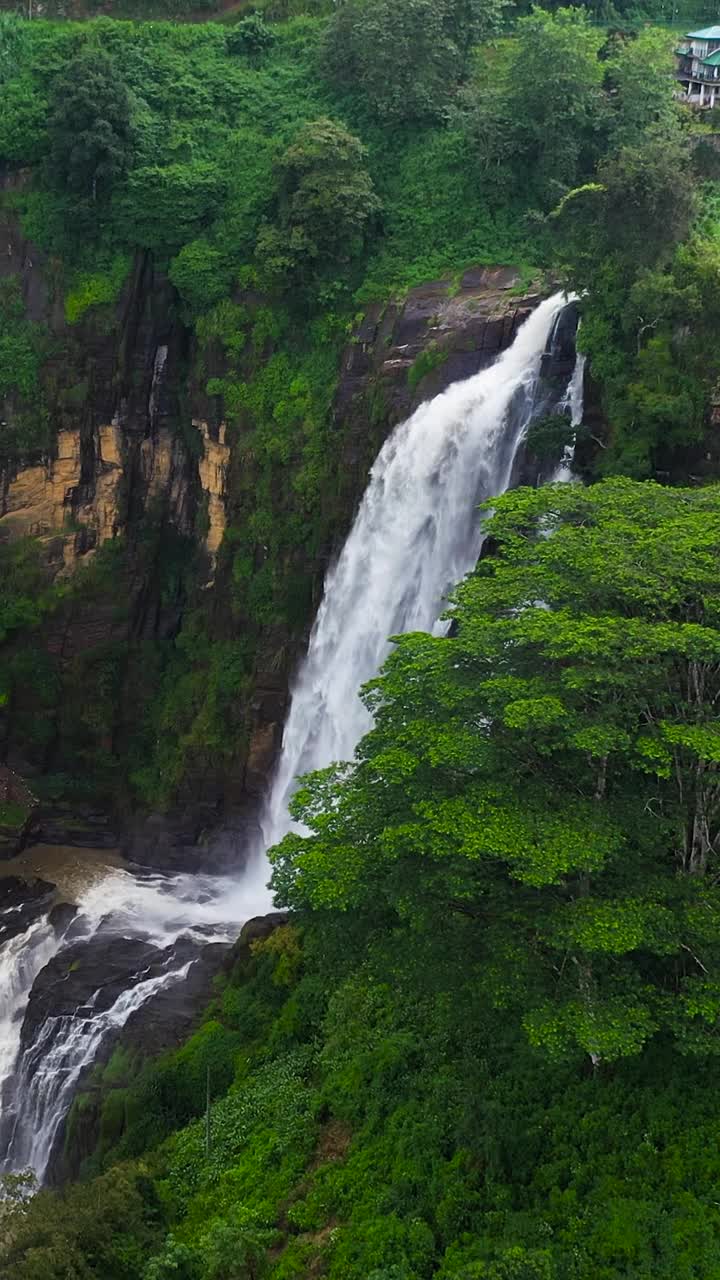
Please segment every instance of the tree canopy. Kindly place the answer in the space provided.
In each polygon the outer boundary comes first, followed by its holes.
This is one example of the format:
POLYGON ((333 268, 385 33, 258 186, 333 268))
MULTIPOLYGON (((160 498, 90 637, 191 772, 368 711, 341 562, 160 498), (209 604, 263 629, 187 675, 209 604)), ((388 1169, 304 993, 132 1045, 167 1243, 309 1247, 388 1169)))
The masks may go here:
POLYGON ((371 111, 384 121, 425 120, 439 116, 466 70, 472 45, 496 33, 508 0, 407 0, 399 6, 392 0, 343 0, 337 5, 325 39, 325 67, 340 89, 360 88, 371 111))
POLYGON ((133 150, 129 98, 124 81, 109 57, 98 48, 93 46, 83 49, 68 62, 53 84, 49 125, 49 161, 50 171, 56 183, 73 195, 98 201, 107 197, 116 181, 128 170, 133 150))
POLYGON ((488 532, 499 548, 459 587, 451 607, 453 637, 402 636, 382 675, 364 693, 376 723, 358 751, 358 761, 308 778, 295 800, 296 813, 314 834, 288 837, 275 853, 275 883, 282 902, 304 910, 352 912, 371 923, 389 914, 409 932, 431 929, 439 912, 471 919, 477 932, 479 980, 492 1003, 513 1007, 533 1043, 555 1055, 582 1050, 597 1062, 635 1053, 661 1028, 674 1034, 686 1052, 720 1051, 720 907, 713 872, 720 847, 720 748, 715 709, 720 693, 720 489, 674 491, 618 479, 585 490, 574 485, 517 491, 494 501, 488 532))
POLYGON ((257 256, 262 268, 272 276, 281 279, 288 274, 294 281, 307 284, 324 274, 332 273, 339 263, 347 263, 360 253, 369 224, 380 206, 364 164, 366 151, 359 139, 329 119, 322 118, 304 125, 276 164, 277 190, 275 221, 261 228, 257 244, 257 256))

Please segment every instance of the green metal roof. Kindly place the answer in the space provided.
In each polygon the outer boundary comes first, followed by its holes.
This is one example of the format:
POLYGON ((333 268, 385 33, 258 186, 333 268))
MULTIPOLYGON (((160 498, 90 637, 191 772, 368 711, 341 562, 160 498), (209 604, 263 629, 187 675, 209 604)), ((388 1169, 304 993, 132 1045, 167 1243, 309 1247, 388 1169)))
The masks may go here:
POLYGON ((713 66, 720 66, 720 49, 702 60, 702 65, 713 66))
POLYGON ((716 39, 720 41, 720 25, 710 27, 686 33, 686 38, 692 38, 710 40, 716 39))

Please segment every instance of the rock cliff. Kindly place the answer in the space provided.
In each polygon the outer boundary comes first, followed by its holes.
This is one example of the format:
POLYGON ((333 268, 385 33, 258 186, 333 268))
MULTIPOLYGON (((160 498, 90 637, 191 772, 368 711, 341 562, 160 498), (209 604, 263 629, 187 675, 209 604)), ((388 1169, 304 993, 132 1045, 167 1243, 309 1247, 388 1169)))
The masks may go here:
MULTIPOLYGON (((19 288, 27 318, 49 335, 42 375, 50 442, 42 449, 0 458, 0 541, 36 538, 49 581, 71 583, 92 564, 101 548, 123 548, 117 563, 104 564, 101 585, 69 593, 42 626, 39 642, 64 690, 58 704, 48 711, 20 687, 0 716, 0 758, 31 782, 64 775, 87 755, 106 754, 107 792, 75 798, 59 785, 52 796, 42 795, 36 825, 46 839, 94 844, 110 842, 121 828, 132 855, 167 865, 181 865, 201 842, 209 862, 221 860, 242 841, 258 796, 263 790, 280 741, 291 673, 304 646, 327 564, 347 530, 374 458, 387 433, 419 403, 488 364, 509 343, 538 297, 522 293, 515 270, 483 267, 465 273, 458 285, 443 279, 413 290, 401 301, 367 309, 343 352, 330 423, 336 485, 314 550, 291 552, 284 570, 309 586, 291 617, 267 620, 224 608, 237 572, 225 538, 252 521, 252 490, 260 482, 247 447, 248 429, 233 420, 221 396, 206 393, 207 375, 222 369, 222 358, 200 359, 196 339, 183 321, 173 288, 148 254, 136 256, 116 302, 91 308, 72 323, 53 280, 53 264, 23 236, 10 200, 0 211, 0 276, 19 288), (173 779, 172 800, 158 813, 143 816, 127 784, 141 714, 156 692, 169 648, 189 617, 203 616, 205 643, 234 643, 247 631, 253 646, 238 696, 238 724, 230 750, 190 752, 173 779), (101 698, 93 681, 113 685, 103 726, 88 724, 86 700, 101 698), (40 714, 48 719, 44 733, 29 736, 26 725, 40 714), (78 742, 70 767, 66 764, 68 738, 78 742), (224 837, 202 836, 222 823, 224 837), (115 809, 110 831, 102 810, 115 809), (112 655, 112 674, 101 674, 112 655)), ((12 400, 1 408, 6 423, 20 410, 12 400)), ((280 484, 293 484, 292 462, 280 484)), ((199 664, 203 655, 189 654, 188 665, 199 664)))

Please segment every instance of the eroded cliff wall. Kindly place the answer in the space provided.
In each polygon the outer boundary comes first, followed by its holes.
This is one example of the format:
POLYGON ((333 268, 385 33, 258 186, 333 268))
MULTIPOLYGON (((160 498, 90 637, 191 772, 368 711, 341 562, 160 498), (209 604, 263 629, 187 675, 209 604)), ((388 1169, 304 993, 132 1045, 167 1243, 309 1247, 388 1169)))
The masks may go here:
MULTIPOLYGON (((230 340, 196 333, 185 322, 173 288, 148 253, 136 256, 115 301, 89 307, 72 322, 56 265, 23 236, 9 200, 0 216, 0 279, 21 299, 24 317, 43 338, 40 383, 41 443, 7 450, 0 460, 0 538, 5 549, 25 547, 53 600, 31 627, 16 627, 5 647, 7 698, 1 712, 0 755, 39 795, 34 830, 48 839, 111 843, 121 833, 132 853, 177 866, 220 823, 227 834, 204 841, 208 858, 222 855, 251 818, 279 745, 292 671, 304 647, 328 563, 346 531, 383 438, 421 401, 489 363, 509 342, 537 299, 519 291, 517 272, 479 267, 456 282, 436 281, 387 306, 372 306, 335 346, 317 380, 326 408, 320 414, 291 361, 314 358, 318 339, 303 332, 302 317, 291 315, 279 339, 266 299, 239 295, 234 305, 252 336, 237 359, 229 353, 230 340), (306 492, 307 456, 296 443, 312 431, 323 441, 322 481, 306 492), (288 441, 262 451, 262 432, 288 412, 288 441), (268 381, 263 405, 252 390, 268 381)), ((21 396, 9 396, 2 409, 10 440, 28 409, 21 396)))

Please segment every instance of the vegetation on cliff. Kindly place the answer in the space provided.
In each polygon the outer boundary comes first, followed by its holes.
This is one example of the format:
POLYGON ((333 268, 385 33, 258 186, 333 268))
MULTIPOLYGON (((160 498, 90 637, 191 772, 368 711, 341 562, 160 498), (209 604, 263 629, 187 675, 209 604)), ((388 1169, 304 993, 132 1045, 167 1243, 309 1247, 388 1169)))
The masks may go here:
MULTIPOLYGON (((311 834, 289 837, 273 852, 275 890, 291 921, 236 954, 197 1033, 155 1062, 120 1051, 87 1081, 67 1125, 68 1160, 83 1180, 29 1199, 26 1180, 7 1180, 0 1216, 0 1263, 9 1280, 511 1280, 704 1280, 720 1274, 717 1137, 712 1070, 720 1015, 720 913, 713 871, 717 843, 720 493, 715 486, 710 406, 720 372, 718 188, 708 131, 673 102, 668 34, 651 29, 610 34, 580 10, 547 11, 455 0, 348 0, 337 6, 272 3, 232 24, 0 21, 0 161, 9 176, 2 200, 43 255, 50 306, 44 323, 23 306, 23 279, 6 278, 0 292, 0 462, 7 471, 45 458, 67 417, 93 418, 83 353, 95 333, 114 335, 139 262, 150 262, 171 286, 190 366, 170 425, 189 460, 203 453, 187 402, 196 395, 228 422, 228 520, 209 589, 202 504, 182 530, 153 502, 71 579, 61 574, 52 536, 0 545, 0 704, 4 746, 34 763, 40 793, 160 807, 192 801, 204 770, 230 776, 247 744, 247 708, 261 646, 278 662, 309 620, 321 557, 346 519, 332 405, 341 353, 367 301, 385 302, 412 284, 478 263, 508 262, 560 276, 581 295, 581 338, 598 390, 601 425, 579 453, 589 486, 518 491, 493 504, 494 552, 456 592, 449 637, 405 636, 365 695, 376 719, 356 758, 305 780, 294 804, 311 834), (58 660, 58 644, 93 606, 107 612, 109 638, 58 660), (172 620, 162 629, 119 625, 141 596, 172 620)), ((543 420, 533 448, 560 451, 566 424, 543 420)), ((431 346, 409 370, 411 386, 441 361, 431 346)))
MULTIPOLYGON (((124 572, 133 600, 166 599, 183 619, 152 640, 131 606, 126 641, 97 654, 97 725, 87 727, 83 770, 57 731, 48 750, 27 752, 18 716, 7 735, 20 759, 79 790, 165 809, 208 781, 203 798, 214 804, 231 772, 241 771, 249 737, 248 701, 257 664, 282 665, 309 621, 323 559, 348 521, 332 409, 341 352, 363 307, 444 273, 450 280, 472 263, 515 262, 529 274, 558 270, 583 297, 581 339, 601 388, 610 436, 586 454, 590 472, 683 477, 705 466, 707 406, 720 370, 714 339, 718 228, 714 182, 706 179, 696 125, 672 103, 668 34, 648 28, 631 38, 609 35, 580 9, 518 15, 504 5, 412 2, 399 7, 351 0, 333 9, 245 16, 228 24, 27 21, 0 15, 0 163, 17 176, 6 184, 3 202, 45 257, 49 295, 63 298, 64 325, 50 307, 32 322, 23 308, 20 276, 5 279, 0 297, 0 395, 7 407, 0 437, 0 463, 11 470, 51 451, 59 426, 93 419, 96 376, 85 355, 99 334, 125 342, 122 321, 143 254, 173 283, 177 310, 191 340, 187 385, 178 388, 173 425, 192 465, 203 450, 190 409, 227 420, 231 455, 227 527, 212 593, 203 590, 208 568, 160 509, 118 513, 126 534, 124 572), (116 762, 110 784, 87 764, 110 750, 116 762), (514 36, 488 41, 502 23, 514 36)), ((64 664, 50 661, 48 724, 73 697, 64 664)), ((36 632, 37 668, 48 666, 46 631, 36 632)), ((206 514, 200 502, 194 532, 199 542, 206 514)))

